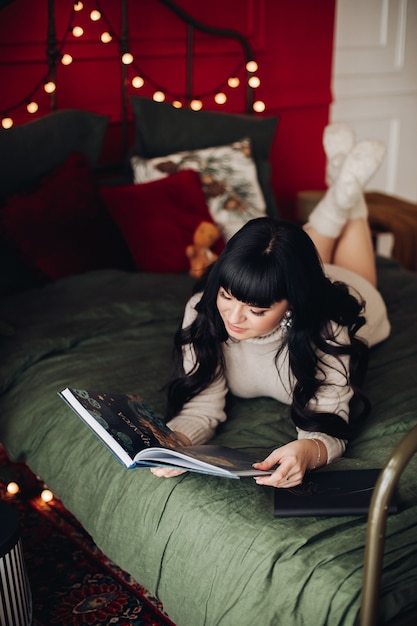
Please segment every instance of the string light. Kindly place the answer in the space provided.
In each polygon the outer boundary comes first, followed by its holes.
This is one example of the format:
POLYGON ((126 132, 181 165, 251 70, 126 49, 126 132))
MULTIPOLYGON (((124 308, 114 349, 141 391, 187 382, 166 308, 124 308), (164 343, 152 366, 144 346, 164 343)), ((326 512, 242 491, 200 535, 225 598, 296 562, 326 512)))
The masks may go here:
POLYGON ((13 119, 10 117, 4 117, 1 122, 2 126, 4 129, 8 129, 12 127, 13 125, 13 119))
POLYGON ((73 57, 69 54, 67 53, 63 55, 61 59, 61 63, 65 66, 66 66, 70 65, 73 61, 73 57))
POLYGON ((155 91, 153 95, 153 100, 157 102, 164 102, 165 100, 165 94, 161 91, 155 91))
POLYGON ((246 63, 246 69, 247 71, 252 73, 257 71, 258 69, 258 64, 253 60, 252 60, 246 63))
POLYGON ((27 111, 31 114, 33 114, 37 112, 39 107, 37 103, 35 101, 32 101, 28 102, 26 107, 27 111))
POLYGON ((248 85, 253 88, 256 88, 260 86, 260 79, 256 76, 251 76, 248 81, 248 85))
POLYGON ((51 94, 55 92, 56 88, 56 84, 52 81, 48 81, 48 82, 44 84, 44 91, 49 94, 51 94))
POLYGON ((215 102, 220 105, 225 104, 227 100, 225 93, 221 92, 220 93, 216 93, 214 97, 215 102))
POLYGON ((198 111, 202 109, 203 105, 202 101, 198 99, 195 99, 190 102, 190 108, 194 111, 198 111))
POLYGON ((138 75, 134 77, 131 82, 132 86, 136 89, 140 89, 145 83, 144 79, 140 76, 139 77, 138 75))
POLYGON ((128 65, 132 64, 134 60, 133 55, 129 52, 127 52, 123 54, 121 60, 123 64, 128 65))
POLYGON ((93 21, 98 21, 101 19, 101 15, 100 11, 96 10, 92 10, 90 14, 90 19, 93 21))
POLYGON ((253 110, 258 113, 261 113, 265 111, 266 107, 265 103, 263 101, 259 100, 258 100, 253 103, 253 110))
POLYGON ((233 88, 237 88, 240 84, 240 81, 238 77, 230 77, 227 82, 229 87, 235 89, 233 88))
MULTIPOLYGON (((154 86, 155 91, 151 98, 158 102, 164 102, 168 97, 175 108, 181 108, 185 99, 185 94, 178 98, 178 94, 170 93, 157 84, 136 65, 134 55, 130 52, 125 52, 122 56, 121 60, 124 65, 133 65, 137 74, 132 78, 130 83, 134 89, 141 89, 147 83, 154 86)), ((228 98, 225 88, 235 89, 241 85, 241 79, 236 74, 242 70, 244 64, 240 63, 234 74, 229 75, 225 83, 210 91, 196 95, 189 105, 191 109, 197 111, 203 109, 203 98, 211 96, 217 105, 222 106, 227 102, 228 98)), ((8 112, 24 104, 29 114, 36 113, 39 109, 39 104, 32 99, 39 86, 43 86, 46 93, 53 94, 56 90, 56 83, 47 79, 39 84, 25 99, 2 113, 1 126, 5 128, 13 127, 13 121, 8 112)), ((57 48, 57 56, 65 67, 73 63, 73 58, 69 53, 61 54, 68 35, 78 38, 84 36, 84 27, 72 24, 77 14, 84 9, 84 3, 75 0, 69 26, 63 39, 57 48)), ((93 22, 105 21, 108 28, 99 35, 100 41, 104 44, 110 43, 115 37, 110 24, 96 1, 96 7, 89 12, 89 18, 93 22)), ((253 75, 258 69, 258 63, 252 59, 245 64, 246 71, 251 74, 247 80, 247 85, 252 89, 258 88, 261 82, 258 76, 253 75)), ((266 107, 265 102, 257 99, 252 106, 253 110, 258 113, 265 111, 266 107)))
POLYGON ((83 28, 80 26, 74 26, 71 31, 74 37, 79 38, 83 36, 84 32, 83 28))

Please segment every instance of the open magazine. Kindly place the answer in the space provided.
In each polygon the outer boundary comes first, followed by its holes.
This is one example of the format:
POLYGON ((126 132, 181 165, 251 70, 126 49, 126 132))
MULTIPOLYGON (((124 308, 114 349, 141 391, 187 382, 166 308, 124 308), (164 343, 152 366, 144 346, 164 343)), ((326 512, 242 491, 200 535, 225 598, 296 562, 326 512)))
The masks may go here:
POLYGON ((58 394, 91 429, 125 467, 129 469, 142 466, 159 466, 172 467, 189 471, 224 477, 237 478, 269 474, 273 472, 255 470, 251 465, 259 460, 234 449, 224 446, 212 445, 182 446, 178 437, 153 411, 138 395, 119 393, 112 393, 66 388, 58 394))

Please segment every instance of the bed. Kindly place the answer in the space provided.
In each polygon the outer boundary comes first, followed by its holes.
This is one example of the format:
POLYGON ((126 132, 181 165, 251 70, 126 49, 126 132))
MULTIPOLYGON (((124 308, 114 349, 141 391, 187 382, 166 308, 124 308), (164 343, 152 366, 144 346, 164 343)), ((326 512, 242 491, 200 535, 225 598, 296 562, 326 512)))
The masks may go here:
MULTIPOLYGON (((325 624, 348 626, 359 622, 368 523, 365 516, 274 519, 272 490, 260 488, 250 479, 233 480, 190 474, 169 480, 156 479, 147 469, 125 470, 56 395, 65 386, 138 393, 162 415, 166 398, 160 390, 168 374, 173 336, 194 283, 185 266, 170 268, 176 257, 172 248, 167 261, 150 255, 158 240, 169 246, 175 235, 189 237, 197 221, 207 217, 202 208, 191 224, 181 223, 182 233, 176 233, 177 211, 188 211, 187 206, 171 207, 167 239, 160 225, 139 220, 135 231, 137 247, 150 249, 141 262, 115 221, 115 203, 122 207, 133 192, 138 213, 148 214, 147 202, 167 184, 168 178, 143 184, 102 184, 103 192, 89 186, 106 124, 100 116, 80 111, 61 111, 16 129, 15 156, 9 149, 8 172, 2 187, 2 295, 0 302, 0 334, 1 350, 0 441, 14 461, 24 461, 47 484, 90 533, 101 550, 161 600, 166 611, 176 625, 325 624), (29 135, 37 155, 41 185, 28 181, 25 193, 21 190, 23 172, 13 172, 13 162, 20 163, 19 145, 28 156, 29 135), (49 146, 43 163, 39 146, 49 146), (63 189, 71 200, 64 202, 63 189), (50 154, 53 145, 60 154, 50 154)), ((374 407, 360 434, 333 468, 384 468, 393 450, 416 425, 417 386, 417 274, 403 268, 395 259, 378 258, 379 285, 388 307, 392 328, 392 337, 372 350, 366 389, 374 407)), ((416 460, 408 448, 401 461, 388 468, 394 483, 398 482, 399 512, 388 518, 381 581, 374 579, 379 600, 375 606, 377 623, 401 623, 401 619, 417 608, 417 511, 416 460)), ((240 400, 230 397, 229 418, 214 441, 261 456, 294 437, 287 407, 269 399, 240 400)), ((193 188, 195 172, 184 170, 168 183, 193 188)), ((147 106, 158 116, 166 109, 144 101, 140 117, 143 125, 147 106)), ((385 533, 384 505, 377 540, 385 533)), ((390 492, 385 480, 381 497, 390 492)))
MULTIPOLYGON (((161 389, 168 376, 173 338, 194 283, 184 251, 201 221, 211 221, 220 214, 209 188, 204 195, 199 174, 210 148, 210 172, 215 177, 225 169, 233 191, 250 197, 254 214, 239 213, 246 220, 260 213, 278 215, 270 184, 269 151, 278 122, 276 118, 191 111, 133 96, 131 102, 135 125, 131 154, 139 157, 135 171, 124 164, 114 173, 99 167, 108 121, 104 116, 81 110, 61 110, 7 131, 0 130, 0 220, 1 224, 0 331, 0 441, 13 461, 25 461, 84 526, 102 551, 162 601, 166 613, 177 626, 332 625, 414 624, 417 613, 417 460, 413 457, 417 438, 417 275, 392 258, 378 258, 379 285, 386 302, 392 326, 391 338, 372 349, 366 389, 373 406, 371 415, 343 458, 332 464, 335 469, 384 468, 368 518, 359 516, 274 519, 273 490, 258 487, 251 479, 234 480, 191 474, 168 480, 157 479, 147 469, 125 470, 57 395, 65 387, 138 393, 161 415, 166 401, 161 389), (399 512, 387 519, 385 506, 395 486, 398 490, 399 512), (242 168, 241 155, 250 146, 251 161, 242 168)), ((218 431, 214 441, 261 457, 295 437, 286 406, 267 398, 243 400, 229 397, 228 420, 218 431)), ((237 228, 222 213, 221 227, 237 228)))

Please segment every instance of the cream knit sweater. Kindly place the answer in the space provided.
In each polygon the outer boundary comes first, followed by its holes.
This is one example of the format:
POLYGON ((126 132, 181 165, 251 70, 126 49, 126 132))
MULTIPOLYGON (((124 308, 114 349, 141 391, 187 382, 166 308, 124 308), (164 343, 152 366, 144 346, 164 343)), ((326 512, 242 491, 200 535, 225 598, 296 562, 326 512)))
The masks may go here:
MULTIPOLYGON (((186 404, 179 415, 168 423, 169 427, 186 435, 194 445, 205 443, 212 438, 219 423, 226 420, 225 401, 228 390, 238 397, 247 398, 268 396, 286 404, 291 404, 294 379, 289 369, 288 356, 286 350, 281 354, 276 366, 275 357, 282 340, 284 331, 279 325, 273 332, 266 336, 240 341, 229 338, 223 345, 226 375, 221 377, 201 393, 186 404)), ((341 280, 360 293, 366 302, 366 316, 367 322, 359 334, 372 346, 388 337, 390 328, 385 305, 378 291, 363 278, 345 269, 332 265, 325 265, 325 272, 333 280, 341 280)), ((325 355, 326 371, 326 386, 319 390, 316 400, 311 402, 309 406, 314 410, 338 414, 348 422, 349 416, 349 402, 353 394, 347 380, 348 361, 346 357, 342 363, 329 355, 325 355)), ((298 438, 316 438, 321 440, 327 448, 328 464, 343 454, 346 447, 346 441, 318 432, 309 432, 296 428, 298 438)), ((188 326, 196 316, 195 306, 202 294, 196 294, 188 302, 184 313, 183 327, 188 326)), ((186 373, 194 366, 194 354, 191 347, 187 346, 184 351, 184 365, 186 373)), ((345 329, 341 328, 339 333, 346 333, 345 329)))

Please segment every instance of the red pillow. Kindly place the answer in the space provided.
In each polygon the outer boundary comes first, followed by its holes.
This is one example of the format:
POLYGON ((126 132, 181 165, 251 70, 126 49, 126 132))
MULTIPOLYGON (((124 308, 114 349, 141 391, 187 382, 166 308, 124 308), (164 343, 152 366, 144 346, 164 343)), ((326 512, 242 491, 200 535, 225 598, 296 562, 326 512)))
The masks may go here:
POLYGON ((186 246, 192 243, 194 232, 201 221, 213 222, 208 209, 198 173, 190 170, 183 170, 168 177, 150 182, 119 187, 109 187, 100 189, 102 196, 110 214, 122 232, 138 270, 142 271, 162 273, 172 273, 188 271, 189 261, 185 253, 186 246))
POLYGON ((1 212, 1 222, 2 235, 17 252, 21 260, 40 279, 45 280, 49 279, 54 280, 64 276, 104 268, 132 269, 132 262, 120 233, 106 212, 92 176, 87 156, 80 153, 72 153, 65 162, 42 180, 38 187, 26 193, 10 197, 1 212))

